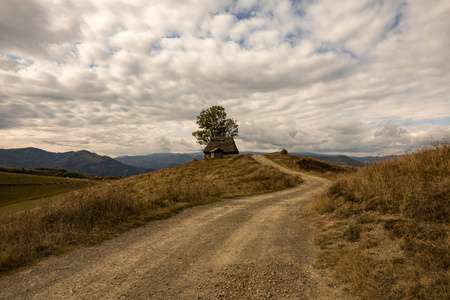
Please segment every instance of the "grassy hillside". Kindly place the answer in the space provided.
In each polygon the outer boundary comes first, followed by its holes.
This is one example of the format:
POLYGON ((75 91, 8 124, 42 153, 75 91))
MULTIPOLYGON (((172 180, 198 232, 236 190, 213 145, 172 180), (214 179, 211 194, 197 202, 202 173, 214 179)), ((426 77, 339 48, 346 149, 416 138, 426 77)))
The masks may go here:
POLYGON ((115 157, 114 159, 120 162, 128 165, 150 169, 157 170, 168 168, 181 165, 187 163, 191 162, 195 160, 200 160, 204 158, 204 154, 202 153, 187 154, 183 153, 155 153, 153 154, 137 156, 127 156, 115 157))
POLYGON ((332 177, 337 174, 348 173, 356 171, 356 168, 349 166, 342 166, 334 164, 329 162, 323 161, 310 157, 304 156, 290 155, 268 154, 264 156, 278 164, 292 170, 297 171, 302 171, 311 172, 314 174, 319 176, 332 177))
POLYGON ((16 203, 39 199, 52 196, 63 193, 88 187, 93 185, 93 182, 86 180, 71 179, 42 176, 22 174, 18 174, 6 172, 0 172, 0 212, 6 209, 3 207, 16 203))
POLYGON ((94 243, 113 236, 124 229, 135 226, 149 220, 166 217, 185 207, 211 202, 222 198, 268 192, 301 184, 301 177, 285 174, 271 167, 259 165, 250 155, 236 155, 218 160, 203 160, 176 167, 108 183, 55 197, 52 202, 37 208, 7 217, 0 218, 0 271, 14 268, 33 261, 37 258, 64 250, 75 245, 94 243))
POLYGON ((317 267, 332 268, 338 278, 364 299, 450 299, 450 147, 446 145, 412 154, 389 161, 374 164, 360 169, 355 173, 340 176, 327 193, 317 198, 309 207, 312 212, 321 214, 327 218, 321 220, 322 233, 315 237, 315 242, 323 249, 317 260, 317 267))

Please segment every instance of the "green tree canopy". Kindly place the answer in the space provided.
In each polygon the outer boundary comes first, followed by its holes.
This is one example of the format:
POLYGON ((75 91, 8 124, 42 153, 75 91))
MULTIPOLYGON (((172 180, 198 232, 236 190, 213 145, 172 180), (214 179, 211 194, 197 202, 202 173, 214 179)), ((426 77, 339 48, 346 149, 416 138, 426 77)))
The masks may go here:
POLYGON ((199 116, 197 116, 197 123, 200 129, 191 134, 196 138, 198 143, 202 145, 206 145, 210 141, 211 137, 234 137, 238 135, 238 128, 237 121, 231 118, 226 118, 227 116, 225 110, 222 106, 213 106, 208 108, 201 111, 199 116))

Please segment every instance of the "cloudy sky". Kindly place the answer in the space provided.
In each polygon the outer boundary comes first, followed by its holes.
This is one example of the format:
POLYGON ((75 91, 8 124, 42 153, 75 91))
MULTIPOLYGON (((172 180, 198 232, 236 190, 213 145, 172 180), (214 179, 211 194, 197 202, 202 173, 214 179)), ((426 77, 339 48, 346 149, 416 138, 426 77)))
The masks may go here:
POLYGON ((240 150, 280 151, 283 147, 291 151, 375 155, 400 153, 428 142, 450 136, 450 0, 319 0, 315 1, 261 0, 123 0, 0 0, 0 148, 36 147, 56 152, 86 149, 104 155, 134 155, 161 152, 191 152, 203 149, 190 134, 197 129, 196 117, 202 109, 215 105, 224 106, 229 117, 237 119, 240 127, 237 143, 240 150))

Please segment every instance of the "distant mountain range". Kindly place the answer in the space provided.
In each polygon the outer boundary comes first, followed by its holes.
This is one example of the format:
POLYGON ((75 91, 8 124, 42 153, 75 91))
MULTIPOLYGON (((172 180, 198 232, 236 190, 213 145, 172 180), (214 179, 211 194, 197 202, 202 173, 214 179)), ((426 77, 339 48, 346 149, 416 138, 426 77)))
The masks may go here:
POLYGON ((48 168, 63 169, 80 173, 98 176, 119 176, 126 177, 154 171, 150 169, 126 165, 107 156, 102 156, 83 150, 83 151, 59 153, 48 152, 37 148, 22 148, 20 149, 8 149, 6 150, 0 149, 0 166, 7 167, 42 168, 48 168))
MULTIPOLYGON (((114 159, 123 163, 137 167, 150 168, 156 170, 172 167, 191 162, 195 159, 200 160, 204 158, 204 153, 198 153, 187 154, 179 153, 157 153, 155 154, 137 156, 127 156, 115 157, 114 159)), ((291 153, 291 154, 303 156, 308 156, 316 158, 316 159, 333 163, 337 165, 342 165, 359 167, 363 164, 372 163, 377 161, 395 157, 396 156, 384 157, 352 157, 340 155, 335 156, 331 155, 325 155, 313 153, 291 153)), ((262 152, 248 151, 244 151, 240 154, 245 154, 252 153, 255 155, 265 154, 262 152)))
POLYGON ((114 159, 122 163, 137 167, 149 168, 157 170, 168 168, 180 165, 194 161, 195 159, 200 160, 204 158, 204 154, 202 153, 185 154, 181 153, 157 153, 153 154, 138 156, 127 156, 115 157, 114 159))
POLYGON ((315 157, 317 159, 333 163, 337 165, 345 165, 350 166, 359 167, 363 164, 368 164, 391 159, 398 157, 396 155, 380 157, 378 156, 372 156, 360 157, 352 156, 336 155, 338 156, 331 155, 327 155, 312 153, 291 153, 295 155, 315 157))
MULTIPOLYGON (((48 168, 63 169, 80 173, 101 176, 118 176, 127 177, 180 165, 205 158, 203 153, 159 153, 136 156, 122 156, 114 158, 98 155, 85 150, 76 152, 54 153, 35 148, 23 148, 21 149, 10 149, 4 150, 0 149, 0 166, 7 167, 42 168, 48 168)), ((296 155, 309 156, 339 165, 343 165, 359 167, 363 164, 394 158, 396 156, 382 157, 360 157, 337 155, 339 156, 317 154, 315 153, 290 153, 296 155)), ((243 154, 250 153, 257 155, 264 153, 258 152, 242 152, 243 154)))
POLYGON ((326 161, 337 165, 350 166, 357 167, 361 167, 362 163, 361 161, 353 159, 349 157, 341 155, 337 156, 312 156, 315 158, 319 160, 326 161))
POLYGON ((400 156, 396 155, 390 155, 388 156, 376 156, 360 157, 356 157, 350 156, 350 158, 357 160, 365 164, 368 164, 383 161, 394 159, 400 156))

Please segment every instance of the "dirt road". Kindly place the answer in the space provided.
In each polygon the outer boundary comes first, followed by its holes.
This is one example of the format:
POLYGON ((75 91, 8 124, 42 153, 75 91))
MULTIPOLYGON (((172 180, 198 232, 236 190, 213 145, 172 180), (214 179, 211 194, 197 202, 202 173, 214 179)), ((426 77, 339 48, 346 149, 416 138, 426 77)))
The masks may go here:
MULTIPOLYGON (((302 208, 327 184, 327 180, 304 174, 305 182, 298 187, 268 194, 225 200, 208 205, 188 209, 170 219, 154 222, 96 246, 76 250, 65 255, 44 260, 31 267, 0 278, 0 299, 218 299, 346 299, 341 290, 325 274, 311 267, 314 255, 314 247, 310 239, 314 230, 306 221, 302 208)), ((258 156, 254 158, 261 163, 273 164, 264 157, 258 156)))

